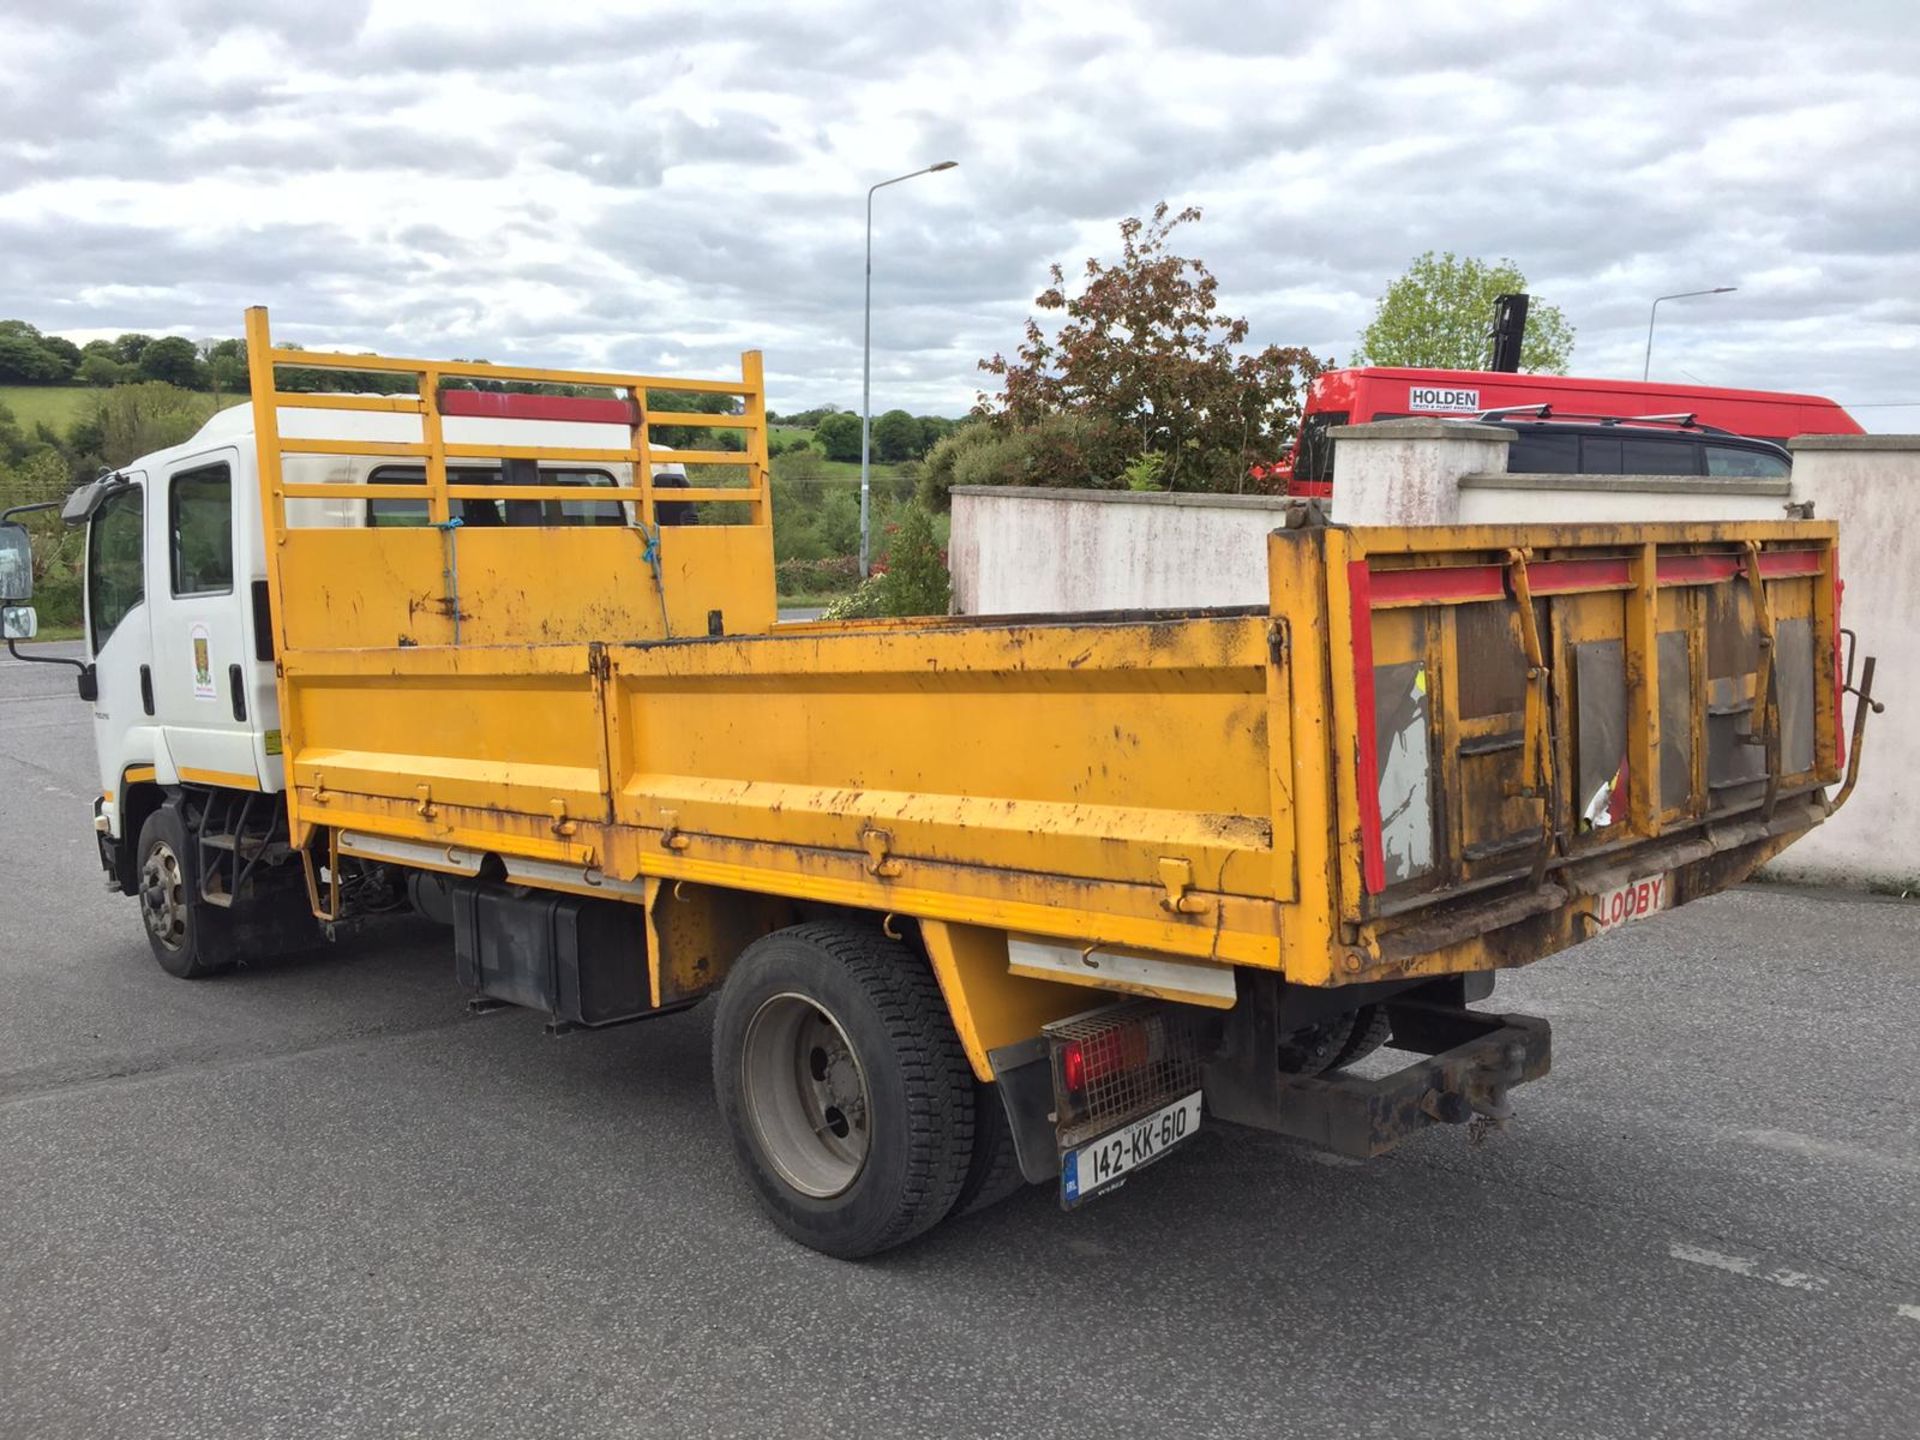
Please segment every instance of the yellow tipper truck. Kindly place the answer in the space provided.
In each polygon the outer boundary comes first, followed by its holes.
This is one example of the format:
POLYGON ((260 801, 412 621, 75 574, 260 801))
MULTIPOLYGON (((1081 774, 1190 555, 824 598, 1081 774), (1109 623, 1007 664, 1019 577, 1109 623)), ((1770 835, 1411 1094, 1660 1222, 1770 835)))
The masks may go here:
POLYGON ((1029 1183, 1053 1183, 1069 1207, 1113 1187, 1208 1124, 1244 1124, 1367 1157, 1432 1124, 1502 1121, 1512 1088, 1548 1070, 1548 1025, 1472 1007, 1511 968, 1729 886, 1828 816, 1860 736, 1843 737, 1835 526, 1818 522, 1345 530, 1303 513, 1268 539, 1269 603, 1238 610, 776 624, 764 398, 758 355, 723 382, 276 350, 261 309, 247 317, 253 402, 73 495, 66 517, 87 527, 87 660, 101 772, 95 827, 110 880, 138 903, 155 956, 175 976, 198 977, 408 903, 451 924, 458 977, 478 1003, 533 1006, 564 1031, 658 1016, 714 996, 713 1083, 744 1174, 775 1221, 802 1243, 839 1256, 869 1255, 1029 1183), (405 394, 281 393, 278 366, 405 376, 405 394), (663 451, 656 426, 733 430, 745 448, 663 451), (600 388, 610 399, 503 394, 485 381, 600 388), (665 395, 721 393, 729 414, 647 408, 665 395), (1407 1063, 1349 1068, 1385 1042, 1407 1063))

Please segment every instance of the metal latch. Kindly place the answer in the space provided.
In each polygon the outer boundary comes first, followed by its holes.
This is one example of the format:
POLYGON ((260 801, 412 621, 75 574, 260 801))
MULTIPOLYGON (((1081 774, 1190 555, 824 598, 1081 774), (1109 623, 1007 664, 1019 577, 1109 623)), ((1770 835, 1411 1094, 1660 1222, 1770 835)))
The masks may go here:
POLYGON ((904 863, 890 853, 892 838, 890 832, 871 827, 861 831, 861 839, 869 858, 867 866, 869 873, 882 878, 894 878, 903 873, 904 863))
POLYGON ((1181 858, 1160 858, 1159 863, 1160 876, 1166 892, 1160 902, 1162 908, 1176 914, 1202 914, 1210 908, 1211 902, 1208 898, 1193 893, 1194 878, 1191 861, 1181 858))
POLYGON ((667 809, 660 812, 662 826, 661 843, 662 847, 674 851, 684 851, 690 846, 690 838, 680 830, 677 822, 678 814, 677 810, 667 809))
POLYGON ((562 799, 550 800, 550 810, 552 817, 550 828, 555 835, 569 838, 577 832, 577 824, 568 816, 566 802, 562 799))

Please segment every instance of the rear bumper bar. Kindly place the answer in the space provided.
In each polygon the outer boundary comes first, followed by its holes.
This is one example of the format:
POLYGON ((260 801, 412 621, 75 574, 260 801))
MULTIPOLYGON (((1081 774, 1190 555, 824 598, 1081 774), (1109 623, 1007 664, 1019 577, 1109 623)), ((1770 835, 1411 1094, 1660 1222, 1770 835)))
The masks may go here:
MULTIPOLYGON (((1161 1065, 1131 1104, 1082 1125, 1068 1115, 1056 1088, 1050 1038, 1042 1037, 991 1052, 1001 1099, 1005 1104, 1021 1167, 1027 1179, 1037 1184, 1059 1175, 1062 1153, 1098 1132, 1110 1130, 1200 1087, 1211 1118, 1277 1133, 1356 1159, 1376 1156, 1434 1124, 1501 1123, 1510 1115, 1510 1090, 1549 1073, 1551 1053, 1550 1025, 1544 1019, 1466 1009, 1458 982, 1442 981, 1381 1000, 1392 1022, 1393 1048, 1422 1057, 1378 1079, 1345 1073, 1314 1077, 1283 1073, 1276 1067, 1280 1009, 1263 993, 1247 996, 1197 1060, 1196 1070, 1161 1065)), ((1187 1008, 1134 1000, 1095 1014, 1132 1019, 1145 1012, 1172 1029, 1195 1022, 1187 1008)))
MULTIPOLYGON (((1550 1026, 1545 1020, 1521 1015, 1498 1015, 1433 1004, 1412 1002, 1390 1006, 1394 1047, 1426 1056, 1388 1075, 1370 1079, 1348 1074, 1319 1077, 1276 1074, 1267 1103, 1251 1111, 1244 1103, 1220 1117, 1286 1135, 1354 1159, 1376 1157, 1429 1126, 1480 1121, 1498 1124, 1510 1115, 1510 1088, 1546 1075, 1550 1066, 1550 1026)), ((1209 1088, 1209 1100, 1218 1114, 1223 1108, 1209 1088)), ((1245 1091, 1230 1086, 1236 1100, 1246 1101, 1245 1091)))

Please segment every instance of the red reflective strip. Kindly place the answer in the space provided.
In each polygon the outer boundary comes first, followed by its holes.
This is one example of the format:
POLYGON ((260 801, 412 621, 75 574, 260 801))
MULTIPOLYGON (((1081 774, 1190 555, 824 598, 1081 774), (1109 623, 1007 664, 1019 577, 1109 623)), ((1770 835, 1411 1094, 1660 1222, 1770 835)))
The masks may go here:
POLYGON ((1623 558, 1584 560, 1551 560, 1530 563, 1527 568, 1530 590, 1535 595, 1623 589, 1631 584, 1628 561, 1623 558))
MULTIPOLYGON (((1661 557, 1657 563, 1658 583, 1669 585, 1711 583, 1730 579, 1744 571, 1744 556, 1736 554, 1705 554, 1661 557)), ((1763 550, 1758 558, 1760 571, 1764 579, 1780 579, 1818 575, 1821 571, 1822 552, 1815 550, 1763 550)))
POLYGON ((462 390, 440 391, 440 411, 442 415, 549 421, 564 421, 628 425, 632 424, 632 411, 628 401, 611 398, 551 396, 462 390))
MULTIPOLYGON (((1501 599, 1505 596, 1504 568, 1498 565, 1477 565, 1372 571, 1368 589, 1373 607, 1384 608, 1424 603, 1438 603, 1501 599)), ((1366 562, 1352 562, 1363 569, 1366 562)))
POLYGON ((1379 798, 1372 624, 1371 620, 1372 592, 1373 576, 1365 560, 1355 560, 1348 567, 1351 602, 1352 650, 1356 692, 1356 792, 1361 828, 1363 882, 1370 893, 1378 893, 1385 889, 1383 829, 1379 798))

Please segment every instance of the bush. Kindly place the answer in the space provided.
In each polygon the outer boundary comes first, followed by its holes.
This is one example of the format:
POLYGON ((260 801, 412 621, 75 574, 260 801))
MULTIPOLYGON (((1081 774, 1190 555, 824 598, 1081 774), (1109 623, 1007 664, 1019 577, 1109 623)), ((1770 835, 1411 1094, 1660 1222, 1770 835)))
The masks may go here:
POLYGON ((814 559, 787 559, 776 563, 776 589, 780 596, 808 596, 842 595, 857 587, 859 581, 857 556, 840 555, 814 559))
POLYGON ((821 619, 829 620, 846 620, 879 618, 887 614, 883 607, 885 574, 876 573, 861 582, 855 590, 824 609, 821 619))
POLYGON ((94 395, 88 434, 100 442, 99 461, 113 467, 122 466, 143 455, 181 443, 197 432, 215 410, 211 397, 185 390, 162 381, 117 386, 94 395))
POLYGON ((944 511, 950 507, 950 489, 957 484, 989 484, 1014 483, 1000 476, 1022 473, 1022 451, 1014 438, 986 423, 966 424, 940 440, 929 450, 917 488, 917 501, 928 509, 944 511))
POLYGON ((892 534, 885 573, 881 577, 880 602, 884 613, 893 616, 939 615, 948 614, 951 598, 950 577, 936 537, 931 515, 920 506, 907 506, 892 534))
POLYGON ((1124 465, 1135 447, 1134 438, 1112 422, 1100 416, 1067 412, 1046 415, 1019 433, 1026 446, 1025 480, 1013 483, 1052 487, 1117 488, 1123 485, 1124 465))
POLYGON ((58 567, 36 581, 33 601, 41 626, 47 628, 80 626, 83 617, 81 576, 71 567, 58 567))

